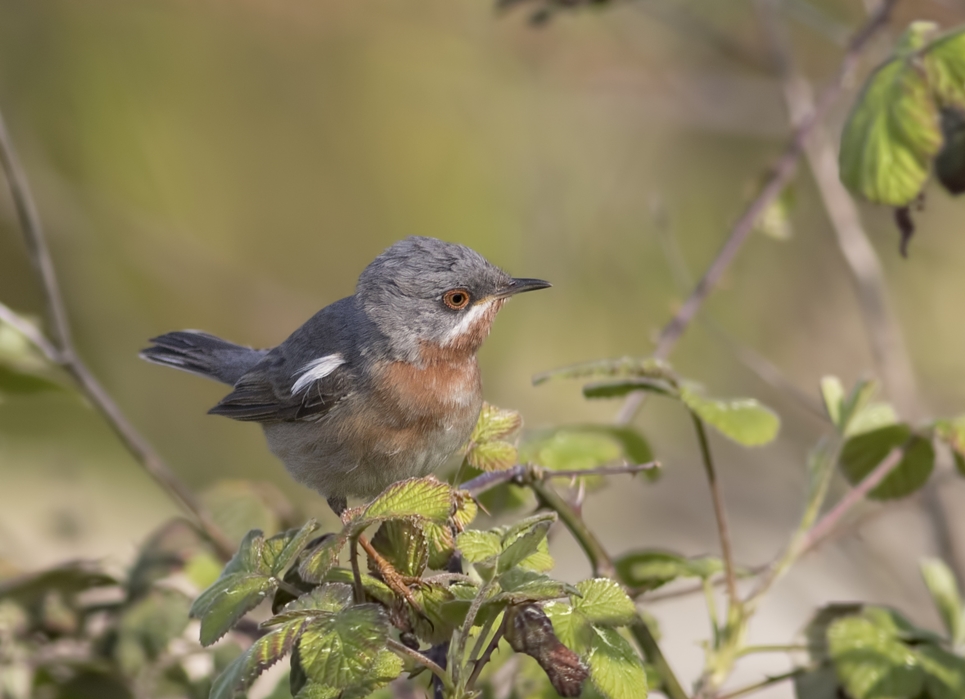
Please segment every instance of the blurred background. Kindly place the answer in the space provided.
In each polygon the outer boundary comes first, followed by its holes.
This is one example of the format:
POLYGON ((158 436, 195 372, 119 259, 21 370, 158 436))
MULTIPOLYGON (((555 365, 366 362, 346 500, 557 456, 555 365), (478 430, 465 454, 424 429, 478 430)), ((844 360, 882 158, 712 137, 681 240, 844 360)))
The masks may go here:
MULTIPOLYGON (((532 374, 579 360, 651 353, 654 338, 688 291, 677 277, 702 273, 785 143, 789 128, 780 81, 771 68, 755 2, 640 0, 597 11, 564 12, 543 28, 530 27, 527 8, 501 14, 486 0, 257 1, 0 0, 0 104, 35 190, 82 355, 130 417, 191 487, 200 491, 223 478, 273 482, 306 515, 330 517, 321 499, 290 481, 255 427, 204 414, 224 393, 222 386, 140 362, 136 355, 149 337, 174 329, 200 328, 250 346, 274 346, 319 308, 352 292, 357 275, 384 247, 411 233, 465 243, 516 275, 550 279, 553 290, 519 299, 503 311, 481 355, 487 400, 522 411, 528 427, 613 419, 618 403, 584 401, 576 384, 531 385, 532 374)), ((740 357, 752 348, 815 400, 820 376, 871 377, 875 370, 852 284, 809 172, 799 169, 787 225, 756 232, 701 313, 726 335, 697 322, 671 358, 680 372, 705 384, 713 395, 755 396, 782 414, 782 435, 767 448, 749 451, 715 440, 739 561, 752 566, 771 559, 796 523, 803 496, 806 452, 828 428, 789 391, 770 387, 740 357)), ((101 419, 70 391, 4 397, 0 405, 0 559, 5 570, 29 570, 68 558, 97 558, 123 567, 145 535, 176 509, 124 451, 101 419)), ((900 258, 891 212, 866 205, 861 214, 882 262, 914 366, 924 416, 965 413, 963 204, 930 187, 908 260, 900 258)), ((889 512, 811 556, 781 584, 750 630, 752 642, 783 643, 823 601, 859 599, 896 605, 921 624, 938 625, 917 572, 917 560, 938 550, 920 499, 888 506, 889 512)), ((584 515, 615 554, 639 546, 661 546, 690 555, 718 551, 710 502, 687 415, 655 398, 635 421, 666 468, 657 484, 623 477, 589 498, 584 515)), ((820 86, 835 74, 846 39, 867 14, 858 0, 784 0, 780 5, 800 70, 820 86)), ((23 313, 42 315, 43 305, 5 186, 0 188, 0 301, 23 313)), ((965 4, 957 0, 902 1, 887 31, 872 44, 827 125, 836 133, 866 72, 883 59, 907 21, 927 18, 948 27, 965 21, 965 4)), ((699 598, 649 605, 662 623, 669 660, 689 682, 702 667, 698 640, 709 633, 699 598)), ((590 572, 574 543, 562 531, 551 544, 564 578, 576 580, 590 572)), ((965 482, 945 478, 940 493, 961 535, 965 482)), ((782 667, 780 657, 742 662, 736 683, 782 667)), ((789 686, 760 696, 790 697, 789 686)))

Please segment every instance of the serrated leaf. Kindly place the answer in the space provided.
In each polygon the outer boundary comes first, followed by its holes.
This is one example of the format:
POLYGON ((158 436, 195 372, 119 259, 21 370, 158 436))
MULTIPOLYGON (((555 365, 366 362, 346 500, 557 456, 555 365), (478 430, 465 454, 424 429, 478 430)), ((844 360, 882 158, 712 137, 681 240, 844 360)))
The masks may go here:
POLYGON ((900 641, 894 631, 873 622, 863 615, 846 617, 833 622, 829 627, 827 633, 829 653, 841 684, 853 699, 913 698, 918 696, 924 685, 924 673, 913 650, 900 641))
POLYGON ((881 483, 869 493, 868 498, 879 500, 893 499, 907 496, 923 486, 933 470, 935 455, 930 441, 913 434, 911 428, 905 424, 897 424, 857 435, 847 440, 842 449, 839 460, 842 471, 849 482, 854 486, 868 475, 893 449, 908 445, 901 461, 881 483))
POLYGON ((238 551, 227 565, 219 578, 196 599, 190 610, 191 617, 201 618, 201 643, 206 647, 220 638, 243 616, 277 589, 279 579, 305 545, 317 526, 314 520, 310 520, 299 530, 291 530, 266 540, 260 530, 252 530, 243 540, 238 551))
POLYGON ((646 699, 648 692, 646 672, 642 661, 630 645, 616 630, 608 628, 594 628, 589 653, 586 660, 590 668, 590 678, 597 689, 608 699, 646 699))
POLYGON ((362 683, 379 654, 384 648, 389 629, 389 623, 381 607, 373 604, 363 604, 347 608, 330 617, 313 621, 304 628, 298 644, 298 656, 300 664, 308 678, 323 685, 338 688, 346 688, 362 683))
POLYGON ((780 425, 780 420, 774 412, 753 399, 720 400, 707 398, 697 394, 690 386, 682 386, 680 393, 681 399, 691 411, 707 424, 728 438, 745 446, 759 446, 772 441, 777 435, 780 425))
POLYGON ((555 512, 537 514, 527 518, 511 526, 501 538, 501 550, 497 559, 497 571, 505 571, 520 564, 524 560, 537 553, 540 541, 544 540, 552 525, 556 522, 557 516, 555 512))
POLYGON ((923 62, 930 86, 939 104, 945 107, 954 107, 965 110, 965 29, 959 27, 931 42, 923 53, 923 62))
POLYGON ((588 424, 567 426, 550 430, 537 431, 528 435, 520 449, 520 461, 531 463, 555 470, 584 470, 620 461, 626 461, 637 464, 653 461, 653 454, 645 438, 635 428, 588 424))
POLYGON ((718 558, 708 557, 688 558, 672 552, 654 549, 626 553, 614 562, 620 579, 628 586, 645 590, 653 590, 678 578, 699 578, 706 579, 723 570, 722 562, 718 558))
MULTIPOLYGON (((372 546, 401 574, 413 577, 421 576, 426 567, 429 556, 428 545, 420 523, 406 520, 390 520, 382 524, 371 541, 372 546)), ((370 566, 375 564, 370 560, 370 566)))
POLYGON ((585 379, 599 377, 623 377, 628 376, 653 378, 666 380, 671 382, 675 381, 675 376, 669 364, 656 358, 642 358, 625 357, 621 358, 601 360, 577 364, 544 372, 533 377, 533 385, 539 385, 553 379, 585 379))
POLYGON ((214 682, 211 690, 210 699, 232 699, 247 690, 258 676, 290 652, 306 624, 304 620, 296 620, 256 640, 248 650, 237 658, 214 682))
POLYGON ((519 567, 528 570, 538 572, 545 572, 551 570, 556 565, 549 551, 547 539, 543 539, 538 544, 536 552, 527 557, 519 563, 519 567))
POLYGON ((482 471, 491 471, 504 470, 512 467, 517 461, 517 450, 514 445, 504 441, 491 441, 478 444, 472 444, 466 454, 466 460, 473 467, 482 471))
POLYGON ((670 382, 657 378, 636 377, 591 383, 583 387, 583 395, 590 399, 607 399, 623 397, 634 392, 643 391, 674 398, 678 397, 678 391, 670 382))
POLYGON ((436 570, 444 568, 450 559, 455 549, 455 540, 453 528, 458 532, 462 532, 475 518, 479 508, 472 497, 461 491, 455 491, 456 509, 449 523, 441 525, 426 521, 421 522, 429 553, 427 566, 436 570))
POLYGON ((913 56, 897 56, 877 68, 865 85, 846 122, 842 136, 839 163, 842 182, 853 192, 871 201, 897 207, 906 206, 916 198, 928 178, 931 162, 942 142, 938 109, 934 101, 925 71, 919 69, 913 56))
POLYGON ((550 602, 542 606, 543 610, 552 623, 556 635, 560 642, 580 655, 584 656, 590 644, 592 627, 583 614, 576 610, 571 604, 564 602, 550 602))
POLYGON ((597 578, 579 582, 576 586, 582 596, 572 599, 572 606, 587 618, 589 622, 595 625, 616 626, 628 625, 633 622, 636 616, 636 607, 619 584, 612 580, 604 578, 597 578))
POLYGON ((337 565, 340 553, 348 541, 348 533, 344 530, 338 534, 333 534, 326 537, 304 557, 299 567, 298 572, 302 579, 308 582, 321 582, 332 568, 337 565))
POLYGON ((424 478, 414 478, 398 482, 385 489, 365 510, 363 518, 369 520, 379 520, 383 518, 403 518, 415 516, 440 524, 447 521, 454 508, 453 488, 431 476, 424 478))
POLYGON ((446 605, 456 600, 453 594, 447 587, 430 583, 413 590, 412 594, 422 608, 421 612, 409 609, 410 622, 414 633, 422 640, 431 645, 442 643, 450 639, 455 628, 445 610, 446 605))
POLYGON ((223 576, 196 599, 190 611, 192 617, 201 618, 200 642, 204 646, 209 646, 221 638, 248 612, 260 604, 277 585, 277 581, 268 576, 257 574, 234 573, 227 576, 223 576))
POLYGON ((300 618, 307 618, 334 614, 352 605, 353 601, 353 591, 349 584, 331 582, 322 584, 285 605, 275 616, 261 625, 265 627, 276 625, 300 618))
POLYGON ((941 559, 926 559, 921 562, 920 567, 922 576, 951 641, 955 645, 965 642, 965 614, 959 589, 954 574, 941 559))
POLYGON ((456 540, 457 546, 466 561, 470 563, 479 563, 499 555, 502 549, 500 536, 494 533, 475 530, 469 530, 459 534, 456 540))
POLYGON ((475 427, 470 437, 470 444, 482 444, 494 441, 501 441, 517 432, 522 427, 522 416, 516 411, 499 408, 488 403, 484 403, 475 427))

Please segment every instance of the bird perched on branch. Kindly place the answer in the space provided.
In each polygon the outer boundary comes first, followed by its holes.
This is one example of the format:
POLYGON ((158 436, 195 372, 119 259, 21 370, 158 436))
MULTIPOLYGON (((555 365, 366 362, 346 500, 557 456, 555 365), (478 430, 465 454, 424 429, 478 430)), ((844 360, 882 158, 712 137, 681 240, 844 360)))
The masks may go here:
POLYGON ((322 309, 276 348, 259 350, 240 346, 196 330, 173 332, 154 338, 140 356, 149 361, 187 371, 231 385, 234 389, 208 412, 262 425, 271 451, 282 460, 294 479, 322 493, 337 515, 346 509, 348 497, 373 497, 389 485, 405 478, 423 476, 438 468, 468 440, 482 406, 481 383, 476 355, 502 305, 515 294, 551 286, 539 279, 513 278, 468 247, 425 237, 408 237, 385 250, 360 275, 355 293, 322 309))

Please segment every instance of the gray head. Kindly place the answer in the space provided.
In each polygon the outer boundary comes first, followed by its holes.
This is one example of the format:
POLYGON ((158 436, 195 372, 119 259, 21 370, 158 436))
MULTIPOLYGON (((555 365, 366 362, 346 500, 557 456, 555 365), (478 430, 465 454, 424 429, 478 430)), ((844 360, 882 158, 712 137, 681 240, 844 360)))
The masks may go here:
POLYGON ((551 286, 542 280, 513 278, 468 247, 425 237, 409 237, 393 245, 376 258, 360 275, 356 292, 363 309, 389 339, 393 352, 412 361, 419 361, 421 349, 427 344, 437 347, 474 352, 486 337, 496 313, 506 300, 514 294, 551 286))

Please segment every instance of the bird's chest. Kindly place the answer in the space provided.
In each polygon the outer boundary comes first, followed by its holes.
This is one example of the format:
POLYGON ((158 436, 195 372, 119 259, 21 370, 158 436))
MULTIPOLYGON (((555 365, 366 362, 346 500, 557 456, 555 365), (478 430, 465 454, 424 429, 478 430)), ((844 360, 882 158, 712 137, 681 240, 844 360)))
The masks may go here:
POLYGON ((405 423, 418 423, 429 429, 452 429, 463 426, 465 422, 475 422, 481 406, 481 379, 475 355, 435 358, 420 365, 404 362, 393 362, 384 367, 380 390, 382 402, 398 420, 405 423))

